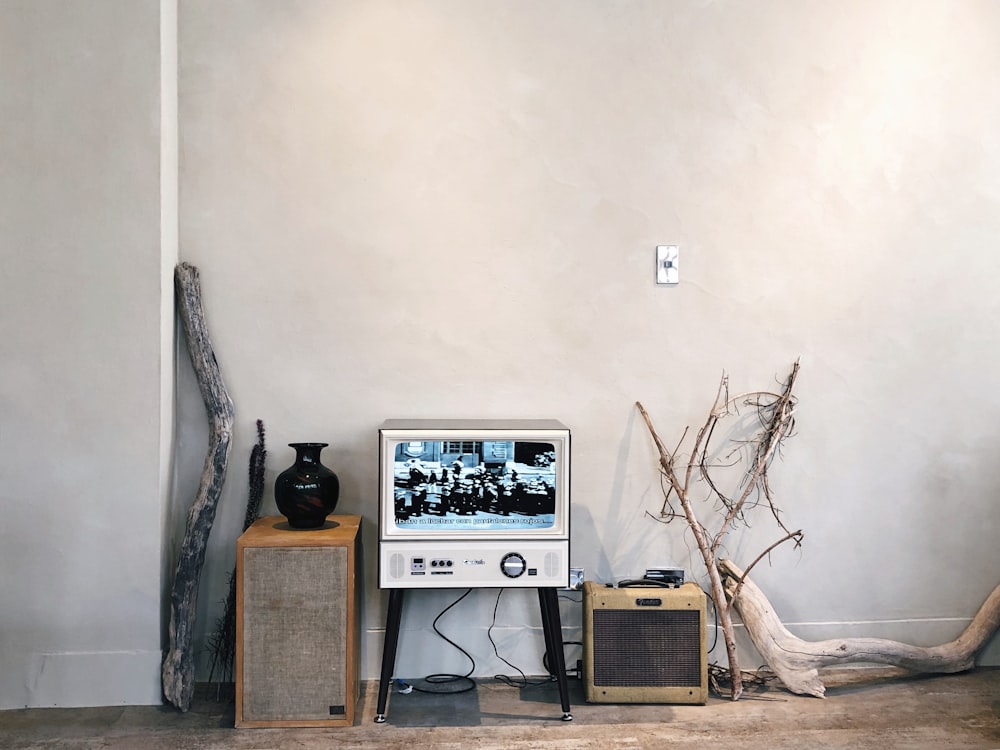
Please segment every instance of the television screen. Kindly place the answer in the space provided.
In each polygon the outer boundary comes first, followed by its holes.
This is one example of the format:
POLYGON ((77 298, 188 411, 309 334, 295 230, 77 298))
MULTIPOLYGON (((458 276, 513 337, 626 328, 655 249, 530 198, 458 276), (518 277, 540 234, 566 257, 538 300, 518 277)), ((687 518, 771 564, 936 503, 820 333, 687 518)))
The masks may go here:
POLYGON ((442 530, 551 529, 555 523, 557 482, 555 445, 551 442, 487 439, 483 440, 418 440, 400 441, 395 445, 393 466, 394 516, 398 528, 431 528, 442 530))
POLYGON ((381 430, 380 492, 383 537, 464 536, 564 536, 568 534, 569 494, 569 433, 560 423, 540 420, 513 420, 501 423, 473 420, 465 422, 408 422, 389 420, 381 430))

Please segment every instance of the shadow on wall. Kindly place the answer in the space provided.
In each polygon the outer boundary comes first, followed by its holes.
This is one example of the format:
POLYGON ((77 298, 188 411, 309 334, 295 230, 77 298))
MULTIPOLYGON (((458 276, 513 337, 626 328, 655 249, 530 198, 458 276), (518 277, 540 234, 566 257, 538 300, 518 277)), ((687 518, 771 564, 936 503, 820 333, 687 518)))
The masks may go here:
MULTIPOLYGON (((692 568, 691 549, 685 548, 680 554, 674 551, 676 535, 686 532, 682 523, 675 523, 669 530, 655 518, 663 501, 652 455, 634 453, 634 449, 650 439, 635 410, 630 408, 619 445, 607 506, 608 514, 600 523, 592 516, 588 507, 578 504, 572 505, 572 525, 571 564, 576 567, 585 567, 585 579, 603 583, 615 583, 621 580, 641 577, 648 567, 666 565, 684 568, 689 579, 702 575, 700 568, 692 568)), ((574 454, 574 461, 580 462, 579 454, 574 454)))

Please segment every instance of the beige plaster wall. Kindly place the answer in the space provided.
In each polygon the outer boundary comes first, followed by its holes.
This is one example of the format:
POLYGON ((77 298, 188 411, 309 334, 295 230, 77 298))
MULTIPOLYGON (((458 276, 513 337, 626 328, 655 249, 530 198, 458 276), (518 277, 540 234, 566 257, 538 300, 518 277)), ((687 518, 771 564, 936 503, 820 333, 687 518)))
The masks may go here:
MULTIPOLYGON (((164 523, 172 423, 169 406, 173 381, 172 342, 171 287, 161 294, 161 258, 173 267, 169 247, 161 235, 161 7, 157 1, 105 0, 95 3, 7 1, 0 3, 0 230, 0 509, 0 708, 158 703, 164 523)), ((168 220, 176 228, 176 207, 168 220)))
MULTIPOLYGON (((376 512, 376 430, 382 419, 402 417, 540 417, 561 419, 573 429, 573 558, 593 580, 633 577, 654 562, 674 562, 704 580, 691 540, 679 523, 664 528, 648 517, 662 502, 651 447, 632 404, 641 398, 669 443, 703 420, 724 370, 734 391, 769 387, 801 357, 799 429, 771 478, 790 525, 806 530, 803 550, 780 549, 756 578, 804 637, 863 633, 924 642, 953 637, 997 582, 998 376, 1000 185, 1000 7, 990 2, 647 2, 484 0, 276 2, 182 2, 180 20, 181 254, 202 269, 210 321, 239 416, 233 469, 209 559, 206 619, 222 596, 245 499, 245 467, 258 417, 268 426, 269 481, 293 459, 288 441, 322 440, 343 484, 342 512, 362 513, 369 525, 365 676, 376 675, 385 597, 372 587, 376 512), (653 285, 654 245, 681 246, 681 283, 674 289, 653 285)), ((431 620, 454 596, 430 592, 406 611, 397 674, 466 669, 467 661, 429 633, 431 620)), ((509 591, 499 609, 501 655, 528 671, 540 671, 541 638, 532 595, 509 591)), ((505 670, 487 641, 495 592, 477 592, 450 626, 485 676, 505 670)), ((182 373, 181 474, 196 478, 201 456, 198 399, 182 373)), ((745 562, 774 538, 764 520, 733 536, 727 552, 745 562)), ((564 602, 568 640, 579 623, 579 606, 564 602)))

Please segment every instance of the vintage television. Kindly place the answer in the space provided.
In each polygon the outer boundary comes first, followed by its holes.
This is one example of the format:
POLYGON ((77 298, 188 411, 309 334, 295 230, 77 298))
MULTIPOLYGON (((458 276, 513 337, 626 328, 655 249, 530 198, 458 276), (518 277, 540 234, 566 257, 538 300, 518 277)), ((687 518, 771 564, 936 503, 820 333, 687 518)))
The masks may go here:
POLYGON ((380 588, 559 587, 568 585, 570 516, 570 431, 557 420, 386 420, 379 429, 379 546, 378 575, 380 588))

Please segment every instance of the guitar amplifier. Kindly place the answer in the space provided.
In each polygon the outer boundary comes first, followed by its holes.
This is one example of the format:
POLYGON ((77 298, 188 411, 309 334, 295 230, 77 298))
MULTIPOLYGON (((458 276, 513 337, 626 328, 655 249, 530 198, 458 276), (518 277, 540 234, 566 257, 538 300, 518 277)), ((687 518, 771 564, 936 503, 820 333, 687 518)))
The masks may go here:
POLYGON ((583 589, 584 673, 586 701, 597 703, 646 703, 705 704, 708 694, 708 672, 706 642, 706 596, 698 584, 688 583, 676 588, 636 586, 621 588, 610 588, 586 580, 583 589))

